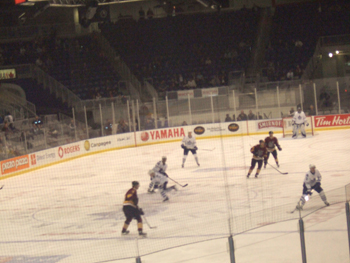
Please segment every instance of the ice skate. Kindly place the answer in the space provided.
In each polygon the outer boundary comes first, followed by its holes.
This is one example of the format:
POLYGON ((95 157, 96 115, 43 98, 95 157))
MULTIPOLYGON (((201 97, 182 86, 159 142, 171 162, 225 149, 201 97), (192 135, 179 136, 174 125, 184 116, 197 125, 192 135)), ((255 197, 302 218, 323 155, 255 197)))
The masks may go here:
POLYGON ((130 231, 129 230, 125 230, 125 232, 123 229, 122 234, 123 235, 125 235, 129 234, 130 231))
POLYGON ((330 204, 326 201, 324 203, 326 206, 330 206, 330 204))
POLYGON ((147 237, 147 233, 140 231, 139 234, 140 237, 147 237))
POLYGON ((184 164, 182 164, 182 168, 184 168, 184 164))
POLYGON ((166 202, 170 199, 167 197, 163 199, 163 202, 166 202))

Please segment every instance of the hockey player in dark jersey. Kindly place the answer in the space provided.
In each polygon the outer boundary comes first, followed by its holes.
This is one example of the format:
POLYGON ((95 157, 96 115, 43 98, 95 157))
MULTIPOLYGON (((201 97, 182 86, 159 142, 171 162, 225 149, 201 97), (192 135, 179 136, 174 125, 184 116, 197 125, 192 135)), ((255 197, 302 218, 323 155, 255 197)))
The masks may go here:
POLYGON ((126 219, 122 230, 122 234, 125 235, 129 233, 127 229, 132 219, 136 219, 138 223, 137 224, 139 235, 139 236, 146 237, 147 234, 143 232, 143 227, 141 215, 145 214, 144 213, 141 208, 138 207, 138 200, 137 191, 140 185, 138 181, 133 181, 132 184, 132 188, 128 190, 126 194, 125 193, 125 197, 123 205, 123 211, 125 215, 126 219))
POLYGON ((256 164, 257 163, 258 163, 258 167, 256 171, 255 177, 257 178, 262 167, 263 161, 267 156, 267 153, 264 141, 260 139, 259 144, 258 144, 252 147, 250 151, 253 153, 253 157, 251 162, 251 166, 248 172, 247 177, 248 179, 256 164))
POLYGON ((264 168, 266 168, 267 162, 269 158, 270 153, 272 154, 275 160, 277 167, 279 167, 279 164, 277 156, 277 152, 275 146, 277 146, 278 150, 281 151, 282 149, 279 144, 277 138, 273 136, 273 131, 269 131, 269 136, 265 138, 265 143, 267 151, 267 156, 264 160, 264 168))

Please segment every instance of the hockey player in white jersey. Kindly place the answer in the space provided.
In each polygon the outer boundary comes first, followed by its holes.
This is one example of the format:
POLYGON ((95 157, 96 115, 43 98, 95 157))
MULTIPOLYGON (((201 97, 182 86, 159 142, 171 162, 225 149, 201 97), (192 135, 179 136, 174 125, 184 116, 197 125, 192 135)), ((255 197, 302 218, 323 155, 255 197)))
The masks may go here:
POLYGON ((296 209, 301 210, 302 210, 303 206, 304 206, 305 202, 309 200, 312 194, 312 190, 314 190, 319 193, 320 196, 322 200, 325 204, 327 206, 329 206, 326 196, 322 188, 321 187, 321 181, 322 177, 319 171, 317 170, 315 165, 311 164, 310 163, 309 168, 310 169, 306 174, 303 185, 303 192, 299 202, 297 206, 296 205, 296 209))
POLYGON ((168 195, 167 197, 166 192, 173 190, 177 190, 175 185, 168 188, 167 187, 168 180, 168 176, 165 174, 160 173, 153 170, 151 170, 147 173, 149 174, 151 178, 151 182, 149 186, 148 193, 154 193, 154 186, 157 185, 163 198, 163 202, 165 202, 169 200, 168 195))
POLYGON ((302 111, 300 106, 299 106, 294 114, 292 121, 293 129, 293 134, 292 138, 296 139, 300 130, 302 136, 306 138, 305 125, 309 127, 309 123, 307 121, 305 113, 302 111))
POLYGON ((167 163, 166 165, 167 158, 166 156, 162 156, 162 160, 157 162, 154 168, 152 169, 156 172, 165 173, 167 168, 167 163))
POLYGON ((184 165, 187 158, 188 153, 190 150, 195 158, 197 165, 200 166, 197 155, 196 150, 198 149, 196 145, 196 139, 192 136, 192 132, 190 131, 189 130, 188 135, 183 138, 181 146, 184 150, 184 152, 182 164, 182 168, 184 168, 184 165))

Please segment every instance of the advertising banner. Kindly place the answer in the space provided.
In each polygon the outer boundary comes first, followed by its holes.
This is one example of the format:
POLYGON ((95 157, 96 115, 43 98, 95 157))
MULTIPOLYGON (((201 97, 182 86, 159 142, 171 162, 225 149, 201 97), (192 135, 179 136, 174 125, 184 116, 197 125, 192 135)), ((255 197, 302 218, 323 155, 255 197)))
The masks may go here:
POLYGON ((202 97, 218 96, 218 88, 208 88, 200 90, 202 91, 202 97))
POLYGON ((17 78, 16 77, 16 70, 14 69, 0 69, 0 80, 11 79, 17 78))
POLYGON ((274 127, 278 128, 282 128, 283 127, 283 123, 282 119, 278 119, 280 120, 274 120, 260 121, 256 124, 258 124, 258 128, 259 130, 261 129, 274 127))
POLYGON ((169 141, 178 139, 182 139, 185 135, 187 130, 191 131, 193 129, 190 127, 186 128, 186 131, 184 127, 176 127, 174 128, 168 128, 153 130, 139 132, 138 131, 136 135, 137 145, 143 144, 156 143, 154 142, 169 141))
POLYGON ((315 128, 332 127, 337 127, 350 126, 350 114, 338 114, 336 115, 316 116, 314 118, 314 122, 315 128))
POLYGON ((1 174, 4 175, 19 171, 24 169, 29 168, 30 164, 28 155, 25 155, 21 156, 6 160, 0 162, 1 168, 1 174))
POLYGON ((177 91, 178 97, 178 99, 188 99, 188 94, 190 98, 194 98, 194 91, 192 90, 180 90, 182 91, 177 91))

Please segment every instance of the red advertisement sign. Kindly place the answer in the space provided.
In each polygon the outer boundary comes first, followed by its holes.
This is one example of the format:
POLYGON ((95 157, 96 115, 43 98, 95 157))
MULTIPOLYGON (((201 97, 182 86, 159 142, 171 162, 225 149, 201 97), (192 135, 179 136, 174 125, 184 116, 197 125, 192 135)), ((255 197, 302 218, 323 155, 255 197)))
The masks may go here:
POLYGON ((31 154, 30 157, 31 161, 31 165, 36 165, 36 155, 35 154, 31 154))
POLYGON ((80 151, 80 145, 73 145, 75 146, 63 147, 59 147, 58 150, 58 154, 60 158, 63 158, 63 156, 69 154, 80 151))
POLYGON ((260 129, 272 127, 278 127, 282 128, 283 127, 283 123, 282 120, 270 120, 268 121, 259 122, 258 125, 258 129, 260 129))
POLYGON ((350 126, 350 114, 339 114, 337 115, 317 116, 314 117, 314 119, 315 127, 329 127, 346 126, 350 126))
POLYGON ((17 157, 3 161, 0 163, 1 167, 1 172, 3 175, 21 170, 27 168, 29 168, 29 155, 25 155, 23 156, 17 157))
POLYGON ((175 138, 184 137, 185 135, 184 129, 182 128, 173 128, 169 129, 165 129, 153 131, 146 131, 141 133, 141 140, 144 141, 148 141, 149 139, 154 140, 164 139, 175 138))

